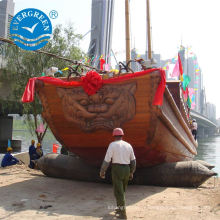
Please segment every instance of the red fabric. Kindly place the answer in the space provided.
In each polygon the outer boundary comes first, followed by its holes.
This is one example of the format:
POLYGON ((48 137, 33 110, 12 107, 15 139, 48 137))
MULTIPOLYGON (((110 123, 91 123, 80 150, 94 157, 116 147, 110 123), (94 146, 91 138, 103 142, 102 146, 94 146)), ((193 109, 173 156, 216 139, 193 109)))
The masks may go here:
POLYGON ((34 98, 35 81, 40 80, 44 82, 45 83, 52 84, 58 86, 72 87, 75 86, 83 86, 83 87, 88 94, 92 92, 97 92, 99 88, 101 88, 102 84, 106 84, 117 83, 122 82, 129 79, 141 76, 148 74, 157 70, 158 71, 159 70, 161 75, 161 80, 158 86, 156 93, 154 97, 153 105, 162 105, 163 101, 163 94, 165 89, 166 83, 165 71, 161 69, 149 69, 150 70, 146 70, 139 72, 133 73, 122 76, 104 80, 101 79, 101 76, 98 77, 96 72, 92 71, 88 72, 85 77, 81 77, 81 81, 64 81, 58 78, 48 77, 37 77, 29 79, 29 81, 26 86, 24 93, 22 97, 22 101, 23 103, 27 102, 31 102, 35 99, 34 98), (87 81, 92 80, 92 83, 87 81))
POLYGON ((165 90, 166 82, 166 75, 164 70, 160 70, 161 78, 160 84, 159 84, 156 92, 154 98, 153 105, 158 105, 162 106, 163 102, 163 95, 165 90))
POLYGON ((179 69, 181 76, 183 75, 183 71, 181 59, 179 55, 179 52, 178 54, 178 59, 179 65, 179 69))
POLYGON ((40 80, 44 82, 45 83, 51 84, 59 86, 61 85, 64 86, 70 86, 68 87, 77 86, 82 86, 82 82, 74 81, 69 82, 61 80, 62 79, 50 77, 46 76, 42 77, 38 77, 30 78, 25 88, 25 90, 22 97, 22 102, 25 103, 33 102, 34 98, 35 88, 35 82, 36 80, 40 80))
POLYGON ((34 99, 35 86, 35 82, 37 78, 36 77, 34 78, 30 78, 25 88, 25 90, 22 97, 22 102, 25 103, 32 102, 34 99))
POLYGON ((165 89, 166 83, 166 75, 164 70, 160 69, 151 69, 147 70, 139 72, 129 74, 116 78, 114 78, 103 80, 103 84, 113 83, 120 82, 133 78, 140 76, 142 76, 150 73, 154 71, 159 70, 161 75, 161 80, 159 85, 158 86, 156 93, 154 97, 153 105, 160 105, 160 107, 163 103, 163 94, 165 89))
POLYGON ((46 76, 42 77, 37 77, 32 79, 38 80, 36 79, 43 81, 45 83, 51 84, 59 86, 65 86, 69 87, 76 86, 82 86, 82 82, 80 81, 65 81, 59 78, 50 77, 46 76))
POLYGON ((57 153, 57 151, 59 147, 59 145, 55 144, 53 144, 53 153, 57 153))
POLYGON ((101 58, 100 61, 100 69, 103 70, 105 68, 103 68, 105 63, 105 59, 101 58))
POLYGON ((84 90, 88 95, 92 95, 96 93, 102 86, 102 80, 101 76, 96 72, 94 71, 90 71, 88 72, 87 72, 86 76, 85 76, 81 78, 82 80, 82 85, 84 89, 84 90))

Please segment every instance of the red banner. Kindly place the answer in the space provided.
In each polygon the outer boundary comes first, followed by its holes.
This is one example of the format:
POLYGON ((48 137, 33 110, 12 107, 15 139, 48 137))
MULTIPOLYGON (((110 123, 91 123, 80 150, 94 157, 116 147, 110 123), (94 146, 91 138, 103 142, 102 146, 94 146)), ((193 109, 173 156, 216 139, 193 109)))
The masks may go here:
POLYGON ((162 105, 163 103, 163 95, 165 88, 166 84, 166 80, 165 71, 161 69, 148 69, 150 70, 145 70, 140 72, 132 73, 125 75, 117 77, 104 80, 102 80, 101 76, 97 73, 94 71, 90 71, 86 74, 87 75, 83 77, 82 76, 80 81, 66 81, 59 78, 50 77, 44 76, 46 77, 37 77, 29 79, 22 97, 22 102, 25 103, 32 102, 34 99, 35 86, 35 82, 36 80, 40 80, 44 82, 44 83, 51 84, 58 86, 72 87, 77 86, 83 86, 84 89, 87 94, 90 95, 94 94, 100 89, 103 84, 108 84, 122 82, 129 79, 134 78, 145 75, 151 73, 155 71, 160 71, 161 76, 161 80, 158 86, 156 93, 154 97, 153 105, 162 105))

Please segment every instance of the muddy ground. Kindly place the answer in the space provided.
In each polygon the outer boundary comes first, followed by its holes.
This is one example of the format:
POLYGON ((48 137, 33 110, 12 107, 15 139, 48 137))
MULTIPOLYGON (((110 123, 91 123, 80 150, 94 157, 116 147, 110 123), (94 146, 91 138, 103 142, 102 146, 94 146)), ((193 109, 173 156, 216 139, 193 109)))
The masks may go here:
MULTIPOLYGON (((117 219, 114 215, 115 201, 111 185, 50 178, 45 176, 39 171, 30 169, 23 165, 17 165, 7 168, 0 168, 0 219, 29 219, 33 220, 37 219, 56 219, 63 220, 72 219, 76 220, 89 219, 117 219)), ((199 188, 184 188, 164 187, 129 185, 126 195, 127 211, 128 219, 151 219, 155 220, 168 219, 202 219, 206 220, 211 219, 220 219, 220 180, 216 178, 212 177, 199 188)))

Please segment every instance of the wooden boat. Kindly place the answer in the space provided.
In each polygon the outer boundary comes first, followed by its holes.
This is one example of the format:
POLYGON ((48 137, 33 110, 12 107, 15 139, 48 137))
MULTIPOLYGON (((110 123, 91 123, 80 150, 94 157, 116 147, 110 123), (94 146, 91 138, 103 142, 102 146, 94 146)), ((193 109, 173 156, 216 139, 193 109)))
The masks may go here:
MULTIPOLYGON (((135 73, 104 80, 102 80, 102 86, 92 95, 88 95, 85 91, 85 85, 82 84, 82 78, 74 78, 70 80, 50 77, 40 77, 34 79, 35 83, 30 81, 29 85, 34 85, 43 107, 42 115, 48 124, 56 139, 70 151, 77 155, 92 165, 99 166, 103 160, 107 148, 112 139, 112 130, 116 127, 122 127, 125 133, 124 140, 128 141, 133 146, 137 161, 137 167, 145 167, 163 163, 190 160, 196 155, 196 148, 197 144, 192 136, 187 116, 187 110, 182 100, 181 94, 180 81, 167 82, 168 88, 161 84, 164 79, 164 72, 160 69, 151 69, 135 73), (163 99, 163 104, 159 105, 152 105, 158 95, 163 99)), ((27 91, 32 90, 27 86, 27 91)))
MULTIPOLYGON (((188 111, 183 101, 180 86, 180 81, 168 82, 166 88, 165 72, 160 69, 148 69, 140 72, 132 73, 107 79, 103 79, 99 74, 93 71, 89 71, 84 77, 77 77, 69 79, 71 80, 49 77, 43 77, 30 79, 23 96, 23 101, 26 102, 33 100, 34 88, 35 86, 43 107, 42 117, 43 116, 57 140, 69 150, 92 165, 96 166, 100 166, 103 160, 107 148, 112 139, 112 130, 117 127, 122 127, 125 133, 124 139, 132 144, 137 160, 137 167, 146 167, 164 163, 190 160, 196 155, 196 150, 197 144, 192 136, 187 115, 188 111)), ((127 51, 127 62, 130 60, 129 37, 127 33, 126 39, 127 51)), ((126 15, 128 15, 129 1, 126 0, 126 15)), ((127 17, 125 25, 129 27, 129 18, 127 17)), ((149 18, 148 16, 148 35, 150 36, 149 18)), ((151 60, 151 48, 148 48, 149 57, 151 60)), ((149 1, 147 1, 147 7, 149 12, 149 1)))

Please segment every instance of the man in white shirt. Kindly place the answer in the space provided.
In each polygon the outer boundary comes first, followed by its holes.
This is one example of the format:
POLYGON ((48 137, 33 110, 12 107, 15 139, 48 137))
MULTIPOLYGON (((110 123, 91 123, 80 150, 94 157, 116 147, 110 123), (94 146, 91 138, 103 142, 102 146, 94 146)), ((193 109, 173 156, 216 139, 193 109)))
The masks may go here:
POLYGON ((125 205, 125 191, 127 187, 128 181, 133 179, 133 173, 135 172, 136 166, 136 159, 133 150, 132 146, 128 143, 122 140, 122 138, 124 134, 123 130, 120 128, 115 128, 113 131, 113 135, 115 139, 109 146, 104 159, 100 172, 100 176, 101 178, 105 178, 105 173, 111 161, 112 163, 112 170, 111 168, 112 175, 112 179, 114 191, 114 196, 115 194, 117 204, 116 213, 119 214, 119 218, 127 219, 125 205))

